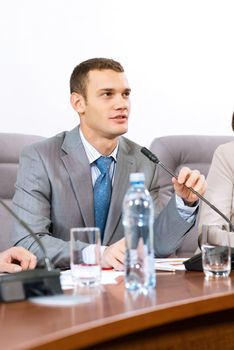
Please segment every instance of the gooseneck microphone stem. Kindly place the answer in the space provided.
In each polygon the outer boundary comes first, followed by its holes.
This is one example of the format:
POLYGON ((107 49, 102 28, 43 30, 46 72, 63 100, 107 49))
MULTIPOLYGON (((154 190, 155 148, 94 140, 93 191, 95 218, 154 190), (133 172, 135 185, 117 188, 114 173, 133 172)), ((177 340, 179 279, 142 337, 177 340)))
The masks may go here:
POLYGON ((2 199, 0 199, 0 202, 5 209, 22 225, 26 230, 34 239, 38 244, 43 252, 44 256, 45 265, 47 270, 50 271, 52 270, 51 262, 47 255, 44 245, 42 244, 40 240, 37 236, 25 222, 7 205, 6 205, 2 199))
MULTIPOLYGON (((199 198, 204 202, 217 213, 230 225, 232 232, 234 232, 234 226, 230 219, 226 216, 216 207, 211 203, 204 197, 199 193, 191 187, 189 187, 184 184, 185 187, 187 188, 199 198)), ((154 155, 151 151, 144 147, 140 149, 142 150, 141 151, 148 159, 157 164, 161 167, 168 173, 173 177, 175 177, 177 180, 178 178, 176 174, 175 174, 166 166, 158 159, 156 155, 154 155)))

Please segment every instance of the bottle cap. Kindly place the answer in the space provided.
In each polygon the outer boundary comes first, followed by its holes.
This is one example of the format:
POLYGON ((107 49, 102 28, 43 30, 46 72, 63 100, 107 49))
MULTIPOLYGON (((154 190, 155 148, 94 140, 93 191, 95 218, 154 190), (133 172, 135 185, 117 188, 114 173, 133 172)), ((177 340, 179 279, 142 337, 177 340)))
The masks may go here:
POLYGON ((137 182, 143 182, 143 184, 145 180, 145 176, 144 173, 131 173, 129 178, 130 182, 130 183, 137 182))

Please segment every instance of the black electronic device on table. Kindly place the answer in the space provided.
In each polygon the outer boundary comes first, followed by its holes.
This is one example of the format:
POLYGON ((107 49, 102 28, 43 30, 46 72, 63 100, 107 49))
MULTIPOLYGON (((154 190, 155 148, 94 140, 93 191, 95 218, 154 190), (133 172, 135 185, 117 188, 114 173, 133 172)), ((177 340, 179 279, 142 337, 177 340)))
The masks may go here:
MULTIPOLYGON (((202 264, 202 253, 200 253, 193 256, 189 259, 183 262, 183 263, 185 266, 186 270, 191 271, 203 271, 202 264)), ((234 248, 231 248, 231 269, 234 270, 234 248)))
POLYGON ((17 214, 0 199, 0 203, 27 231, 34 239, 38 244, 43 252, 45 267, 32 270, 27 270, 19 272, 7 274, 0 275, 0 301, 5 302, 10 302, 24 300, 31 297, 55 295, 63 293, 61 286, 60 279, 60 269, 54 269, 49 258, 47 257, 46 250, 40 239, 37 236, 31 229, 23 220, 19 218, 17 214))

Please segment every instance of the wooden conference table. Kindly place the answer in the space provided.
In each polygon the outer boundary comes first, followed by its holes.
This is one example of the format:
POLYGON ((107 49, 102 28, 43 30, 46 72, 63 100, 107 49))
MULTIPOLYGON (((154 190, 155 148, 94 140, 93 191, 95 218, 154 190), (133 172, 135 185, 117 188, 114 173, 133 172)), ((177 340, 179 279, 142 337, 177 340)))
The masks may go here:
POLYGON ((205 281, 203 273, 179 271, 175 272, 157 272, 157 289, 148 295, 131 294, 124 289, 123 281, 115 285, 103 285, 100 292, 92 291, 93 296, 89 303, 72 306, 61 307, 41 306, 26 301, 8 304, 0 304, 0 347, 5 350, 16 349, 54 349, 58 350, 87 348, 94 349, 172 349, 234 349, 234 271, 228 279, 219 281, 205 281))

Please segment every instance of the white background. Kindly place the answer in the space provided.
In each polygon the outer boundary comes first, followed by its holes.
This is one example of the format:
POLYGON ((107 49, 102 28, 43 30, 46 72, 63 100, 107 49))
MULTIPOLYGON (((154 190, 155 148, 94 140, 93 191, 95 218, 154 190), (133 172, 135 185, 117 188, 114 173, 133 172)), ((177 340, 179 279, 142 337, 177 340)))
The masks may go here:
POLYGON ((0 104, 1 132, 12 132, 27 133, 51 136, 63 130, 69 130, 78 123, 78 118, 69 103, 69 79, 74 66, 83 60, 93 57, 109 57, 120 61, 124 67, 132 90, 132 110, 128 137, 147 147, 155 136, 174 134, 232 134, 230 126, 234 105, 234 0, 229 0, 100 0, 0 0, 0 104))

